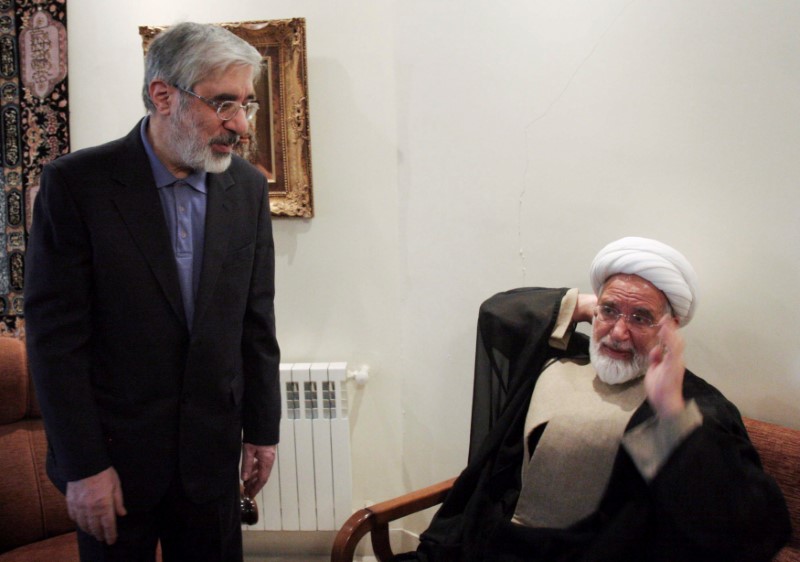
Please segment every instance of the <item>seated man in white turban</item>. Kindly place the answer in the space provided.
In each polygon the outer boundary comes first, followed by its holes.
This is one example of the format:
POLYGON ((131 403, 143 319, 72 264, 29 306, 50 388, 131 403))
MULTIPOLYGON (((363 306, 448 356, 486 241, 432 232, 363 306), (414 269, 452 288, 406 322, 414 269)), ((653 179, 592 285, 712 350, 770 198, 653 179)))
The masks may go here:
POLYGON ((685 256, 659 241, 626 237, 603 248, 592 263, 590 275, 594 295, 579 294, 577 289, 520 289, 497 295, 485 302, 480 313, 470 461, 421 540, 420 549, 399 559, 428 561, 607 561, 611 562, 768 561, 789 538, 790 525, 785 502, 774 480, 764 473, 735 406, 716 389, 684 368, 684 343, 679 329, 690 321, 697 305, 697 278, 685 256), (592 322, 590 341, 573 329, 581 321, 592 322))

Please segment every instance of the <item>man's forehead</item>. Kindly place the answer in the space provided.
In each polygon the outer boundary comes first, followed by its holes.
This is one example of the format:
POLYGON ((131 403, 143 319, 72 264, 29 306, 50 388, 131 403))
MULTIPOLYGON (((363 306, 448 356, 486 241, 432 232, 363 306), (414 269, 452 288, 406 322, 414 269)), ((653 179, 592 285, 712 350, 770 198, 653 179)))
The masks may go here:
POLYGON ((195 90, 200 89, 208 90, 223 94, 229 94, 238 93, 230 90, 237 90, 242 89, 251 94, 254 90, 254 77, 252 68, 240 65, 234 65, 216 71, 210 74, 195 84, 195 90))
POLYGON ((649 281, 637 275, 631 274, 616 274, 607 279, 599 296, 600 299, 610 299, 622 303, 627 303, 633 306, 651 306, 656 309, 664 307, 668 301, 664 293, 649 281))

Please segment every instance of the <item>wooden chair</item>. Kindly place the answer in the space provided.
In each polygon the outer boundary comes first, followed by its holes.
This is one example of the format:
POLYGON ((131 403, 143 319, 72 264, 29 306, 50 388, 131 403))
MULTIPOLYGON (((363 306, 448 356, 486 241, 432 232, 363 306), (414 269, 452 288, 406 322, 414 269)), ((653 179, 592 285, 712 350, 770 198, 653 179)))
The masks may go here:
MULTIPOLYGON (((437 505, 442 502, 451 488, 454 478, 357 511, 346 522, 335 537, 330 562, 352 562, 358 542, 369 533, 376 558, 381 562, 390 562, 394 556, 389 541, 389 525, 392 521, 437 505)), ((765 471, 777 481, 786 499, 792 522, 793 531, 789 544, 774 558, 774 562, 800 562, 800 430, 748 418, 743 418, 749 435, 761 458, 765 471)))

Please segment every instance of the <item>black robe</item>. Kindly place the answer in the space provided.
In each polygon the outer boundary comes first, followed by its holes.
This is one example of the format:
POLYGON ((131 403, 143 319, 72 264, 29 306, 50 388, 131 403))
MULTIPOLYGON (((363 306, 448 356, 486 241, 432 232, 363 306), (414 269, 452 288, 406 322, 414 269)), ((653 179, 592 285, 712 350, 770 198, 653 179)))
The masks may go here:
MULTIPOLYGON (((655 561, 768 561, 787 542, 791 530, 785 501, 775 481, 763 472, 757 453, 751 445, 737 408, 711 385, 687 371, 684 383, 684 397, 695 400, 703 415, 703 423, 682 442, 650 483, 645 481, 624 449, 620 446, 606 491, 596 513, 566 529, 527 528, 511 523, 521 485, 524 423, 533 389, 540 373, 556 357, 587 357, 589 343, 584 335, 574 333, 565 352, 547 345, 566 289, 525 288, 498 294, 483 303, 479 317, 469 462, 423 536, 417 552, 402 555, 397 559, 430 562, 453 561, 655 561)), ((654 415, 647 401, 633 414, 628 431, 654 415)))

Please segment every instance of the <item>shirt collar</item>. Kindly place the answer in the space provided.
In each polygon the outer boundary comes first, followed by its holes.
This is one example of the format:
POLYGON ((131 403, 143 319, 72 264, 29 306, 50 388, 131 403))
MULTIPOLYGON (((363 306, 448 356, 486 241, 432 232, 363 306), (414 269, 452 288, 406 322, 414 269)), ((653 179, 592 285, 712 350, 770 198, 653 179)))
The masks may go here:
MULTIPOLYGON (((174 185, 179 179, 174 176, 158 158, 147 136, 147 130, 149 123, 149 115, 142 120, 140 127, 140 134, 153 174, 157 189, 174 185)), ((207 171, 196 171, 180 180, 188 184, 196 190, 206 194, 206 185, 207 171)))

